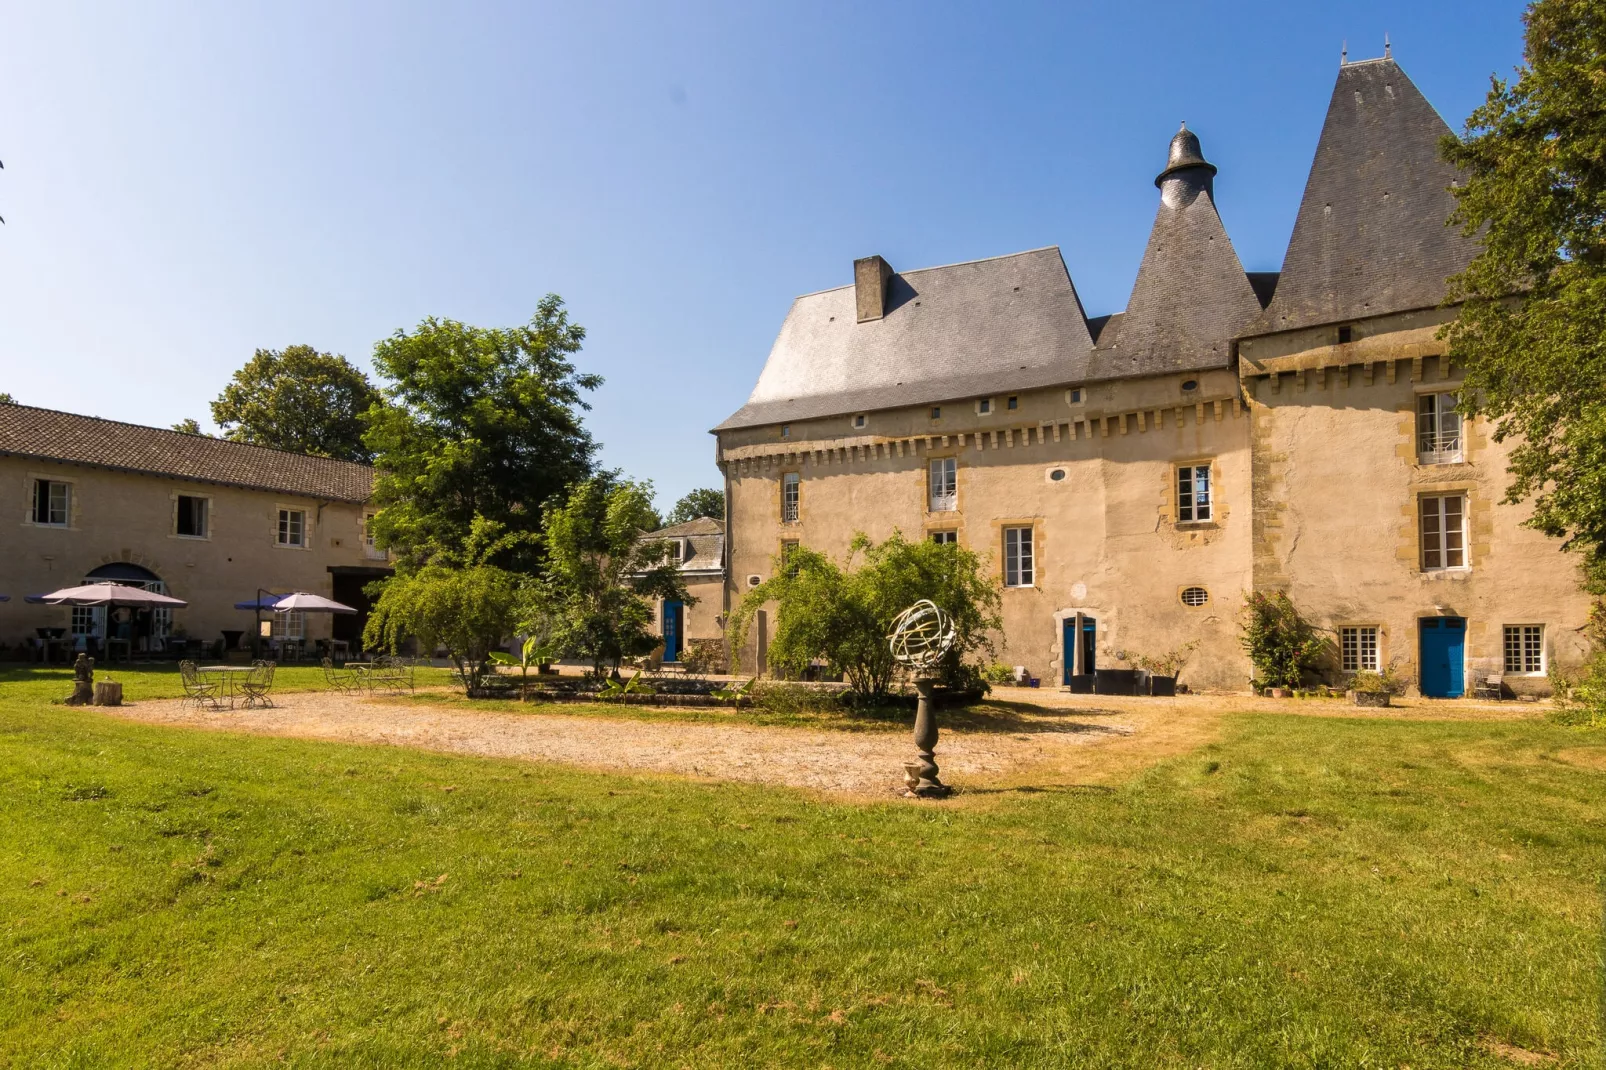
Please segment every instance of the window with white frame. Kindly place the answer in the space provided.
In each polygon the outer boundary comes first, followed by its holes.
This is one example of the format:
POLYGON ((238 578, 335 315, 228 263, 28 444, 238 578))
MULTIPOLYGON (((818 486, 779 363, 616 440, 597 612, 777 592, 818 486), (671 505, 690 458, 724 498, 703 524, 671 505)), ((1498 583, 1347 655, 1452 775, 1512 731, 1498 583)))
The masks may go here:
POLYGON ((1504 630, 1504 672, 1516 674, 1541 674, 1545 672, 1544 661, 1544 625, 1505 625, 1504 630))
POLYGON ((376 513, 366 513, 363 519, 365 556, 371 559, 383 560, 388 559, 388 551, 378 545, 376 530, 376 513))
POLYGON ((1379 671, 1379 647, 1378 642, 1379 630, 1378 626, 1351 626, 1339 628, 1342 671, 1346 672, 1379 671))
POLYGON ((103 635, 104 617, 104 607, 74 606, 71 611, 71 635, 95 636, 99 637, 103 635))
POLYGON ((929 537, 931 541, 940 545, 951 544, 957 544, 957 531, 953 530, 941 530, 930 532, 929 537))
POLYGON ((1418 460, 1420 464, 1439 464, 1462 461, 1462 416, 1456 409, 1456 397, 1449 393, 1421 394, 1418 399, 1417 430, 1418 460))
POLYGON ((178 495, 176 505, 175 534, 181 537, 205 539, 209 534, 209 499, 201 496, 178 495))
POLYGON ((799 521, 800 515, 800 474, 795 472, 784 473, 782 480, 782 486, 781 519, 783 523, 794 523, 799 521))
POLYGON ((1026 527, 1005 527, 1004 532, 1004 583, 1006 587, 1032 587, 1035 581, 1033 545, 1033 528, 1026 527))
POLYGON ((976 401, 976 410, 978 414, 985 415, 991 413, 992 402, 992 398, 983 398, 976 401))
POLYGON ((65 482, 36 478, 34 482, 33 503, 31 514, 32 522, 37 525, 65 527, 70 524, 71 485, 65 482))
POLYGON ((272 625, 271 632, 272 638, 278 639, 301 640, 305 638, 305 613, 298 611, 290 611, 283 613, 274 612, 272 616, 272 625))
POLYGON ((1178 522, 1185 523, 1210 521, 1212 517, 1212 495, 1209 463, 1180 466, 1177 470, 1177 488, 1178 522))
POLYGON ((936 512, 957 510, 957 461, 954 457, 932 458, 929 464, 929 511, 936 512))
POLYGON ((305 512, 301 510, 280 509, 278 513, 277 544, 281 546, 302 547, 306 546, 306 535, 305 512))
POLYGON ((1461 494, 1425 496, 1420 499, 1421 566, 1423 570, 1459 569, 1467 567, 1465 544, 1465 498, 1461 494))

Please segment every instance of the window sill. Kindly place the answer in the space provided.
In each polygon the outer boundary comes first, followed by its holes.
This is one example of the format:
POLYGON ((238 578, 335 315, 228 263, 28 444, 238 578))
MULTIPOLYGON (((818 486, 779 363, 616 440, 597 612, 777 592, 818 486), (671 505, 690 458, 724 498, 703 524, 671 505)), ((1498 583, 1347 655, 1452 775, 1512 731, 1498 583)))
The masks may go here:
POLYGON ((187 535, 176 533, 170 536, 172 538, 186 541, 205 542, 211 541, 210 535, 187 535))
POLYGON ((1441 568, 1422 568, 1418 570, 1422 576, 1443 576, 1447 577, 1466 576, 1470 575, 1472 571, 1471 566, 1456 566, 1441 568))
POLYGON ((1214 520, 1204 520, 1202 521, 1179 521, 1175 522, 1175 527, 1180 530, 1210 530, 1219 528, 1219 522, 1214 520))

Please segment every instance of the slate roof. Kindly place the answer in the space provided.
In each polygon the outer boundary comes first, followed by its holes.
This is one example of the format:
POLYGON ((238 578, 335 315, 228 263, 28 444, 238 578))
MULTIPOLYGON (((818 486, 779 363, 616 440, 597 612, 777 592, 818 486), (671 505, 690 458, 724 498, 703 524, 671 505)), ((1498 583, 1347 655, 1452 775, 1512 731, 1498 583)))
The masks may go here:
POLYGON ((1184 127, 1172 138, 1167 167, 1155 181, 1162 192, 1148 243, 1125 313, 1112 319, 1100 330, 1089 378, 1104 379, 1228 367, 1232 358, 1232 340, 1263 308, 1235 253, 1213 201, 1213 178, 1217 169, 1203 158, 1198 138, 1184 127))
POLYGON ((796 298, 748 402, 715 430, 985 395, 1004 389, 1024 389, 1084 379, 1092 345, 1083 310, 1057 246, 1017 254, 895 274, 890 285, 883 319, 858 323, 853 285, 796 298))
POLYGON ((1277 288, 1255 331, 1279 331, 1435 306, 1444 298, 1444 278, 1463 269, 1478 250, 1476 242, 1444 224, 1455 203, 1447 188, 1459 179, 1458 171, 1438 156, 1438 139, 1452 131, 1392 58, 1353 62, 1340 68, 1277 288))
POLYGON ((208 437, 22 405, 0 404, 0 455, 24 457, 259 490, 272 491, 317 499, 360 502, 371 496, 374 469, 363 464, 304 455, 208 437))
POLYGON ((685 539, 690 545, 691 555, 679 565, 681 572, 722 571, 723 565, 724 523, 720 520, 707 517, 700 517, 684 523, 666 527, 643 536, 646 541, 661 539, 685 539))

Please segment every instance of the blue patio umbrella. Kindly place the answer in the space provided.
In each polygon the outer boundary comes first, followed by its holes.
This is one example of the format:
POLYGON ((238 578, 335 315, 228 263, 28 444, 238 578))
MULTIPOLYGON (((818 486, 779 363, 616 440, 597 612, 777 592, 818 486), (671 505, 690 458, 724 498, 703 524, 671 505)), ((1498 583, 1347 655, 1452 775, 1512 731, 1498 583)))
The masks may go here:
POLYGON ((258 597, 248 601, 236 602, 233 608, 250 611, 273 610, 279 600, 286 596, 264 592, 259 592, 258 597))

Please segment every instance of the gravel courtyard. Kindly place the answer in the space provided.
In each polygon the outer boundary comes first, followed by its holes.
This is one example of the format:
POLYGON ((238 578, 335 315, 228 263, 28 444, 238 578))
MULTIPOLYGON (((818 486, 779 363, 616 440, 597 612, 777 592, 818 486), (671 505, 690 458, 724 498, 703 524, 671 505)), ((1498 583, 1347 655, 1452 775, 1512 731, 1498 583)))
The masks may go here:
MULTIPOLYGON (((535 705, 528 714, 484 711, 311 692, 277 695, 275 708, 215 711, 182 705, 176 700, 141 701, 109 712, 136 721, 263 734, 410 747, 491 757, 549 761, 600 769, 652 772, 775 784, 852 795, 893 795, 902 790, 902 764, 914 755, 908 732, 901 731, 853 732, 737 724, 706 724, 577 715, 535 705)), ((944 778, 965 785, 997 785, 1035 767, 1058 766, 1066 754, 1093 743, 1132 736, 1138 719, 1102 709, 1087 717, 1068 713, 1031 718, 1021 732, 944 730, 937 752, 944 778)))

